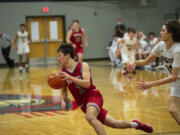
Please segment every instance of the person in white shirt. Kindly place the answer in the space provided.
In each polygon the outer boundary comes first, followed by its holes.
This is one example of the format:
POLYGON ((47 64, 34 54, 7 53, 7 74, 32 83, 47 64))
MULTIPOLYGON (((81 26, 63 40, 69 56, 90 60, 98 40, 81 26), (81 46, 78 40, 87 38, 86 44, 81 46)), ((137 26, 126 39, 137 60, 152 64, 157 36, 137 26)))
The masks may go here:
MULTIPOLYGON (((160 38, 157 38, 154 32, 149 32, 148 36, 149 40, 149 53, 146 54, 149 55, 152 51, 153 48, 160 42, 160 38)), ((161 62, 160 58, 157 57, 153 63, 151 63, 152 67, 156 67, 159 66, 160 60, 161 62)))
POLYGON ((132 72, 136 65, 137 66, 143 66, 155 60, 156 57, 161 57, 163 62, 163 64, 166 70, 169 75, 166 77, 162 79, 155 81, 150 82, 144 81, 140 81, 137 85, 139 89, 144 91, 145 90, 150 88, 153 87, 169 83, 173 83, 171 84, 170 101, 170 105, 169 110, 172 116, 180 126, 180 21, 174 20, 168 20, 162 27, 162 29, 160 33, 160 37, 163 42, 159 42, 153 49, 151 54, 144 60, 140 60, 128 63, 127 68, 129 72, 132 72))
POLYGON ((128 36, 127 36, 123 38, 117 42, 117 47, 116 51, 117 55, 121 50, 121 56, 123 65, 122 74, 125 75, 127 74, 126 64, 131 61, 134 61, 135 60, 135 56, 138 51, 138 45, 139 45, 138 41, 136 37, 136 31, 134 29, 130 28, 128 28, 128 36), (119 51, 118 47, 119 48, 121 44, 123 44, 121 49, 119 51))
POLYGON ((158 38, 156 37, 154 32, 149 32, 148 36, 149 38, 149 44, 151 47, 152 50, 158 42, 158 38))
POLYGON ((26 72, 29 72, 29 52, 30 54, 29 44, 28 33, 25 29, 25 24, 20 24, 20 31, 18 31, 14 40, 14 44, 18 55, 19 55, 19 72, 22 73, 22 62, 23 54, 27 55, 26 56, 26 65, 25 63, 26 72), (17 45, 16 43, 17 41, 17 45))
POLYGON ((137 39, 139 42, 139 46, 138 51, 136 55, 136 59, 144 59, 145 51, 145 49, 148 44, 145 39, 146 39, 146 37, 143 33, 142 31, 141 31, 137 33, 137 39))
POLYGON ((108 52, 109 57, 111 61, 110 65, 114 65, 113 66, 120 64, 120 56, 119 58, 120 54, 119 54, 118 58, 116 52, 117 46, 117 42, 122 38, 118 38, 116 34, 114 34, 113 37, 113 39, 111 43, 110 42, 110 46, 106 47, 106 49, 108 52))

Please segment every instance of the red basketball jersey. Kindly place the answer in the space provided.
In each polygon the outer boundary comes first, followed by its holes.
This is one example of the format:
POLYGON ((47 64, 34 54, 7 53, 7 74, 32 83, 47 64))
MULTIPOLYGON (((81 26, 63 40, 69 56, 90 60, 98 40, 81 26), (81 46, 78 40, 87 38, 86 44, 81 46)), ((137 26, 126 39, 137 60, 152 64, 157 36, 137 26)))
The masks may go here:
POLYGON ((75 31, 73 28, 72 31, 71 42, 77 46, 80 47, 78 46, 82 45, 82 37, 83 33, 81 28, 80 27, 78 31, 75 31))
MULTIPOLYGON (((77 85, 71 81, 67 80, 66 83, 68 87, 76 102, 78 106, 79 106, 86 102, 88 95, 95 89, 97 88, 93 85, 92 80, 92 78, 90 78, 90 88, 88 89, 83 88, 77 85)), ((66 68, 63 68, 62 71, 65 72, 74 77, 76 77, 80 79, 82 79, 82 65, 84 65, 80 62, 78 63, 77 63, 75 68, 73 72, 69 72, 66 68)))

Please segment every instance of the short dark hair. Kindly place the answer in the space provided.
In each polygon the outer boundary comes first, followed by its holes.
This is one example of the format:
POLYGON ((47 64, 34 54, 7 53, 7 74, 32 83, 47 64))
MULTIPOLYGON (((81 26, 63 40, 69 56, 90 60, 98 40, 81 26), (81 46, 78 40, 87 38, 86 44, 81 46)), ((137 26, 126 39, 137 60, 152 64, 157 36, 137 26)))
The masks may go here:
POLYGON ((72 24, 75 22, 79 24, 79 20, 74 20, 73 19, 72 24))
POLYGON ((165 23, 168 33, 172 33, 172 37, 174 42, 180 42, 180 21, 176 20, 169 20, 165 23))
POLYGON ((119 24, 115 26, 115 29, 119 30, 126 31, 126 26, 123 24, 119 24))
POLYGON ((124 24, 120 24, 119 26, 120 30, 126 31, 126 26, 124 24))
POLYGON ((20 24, 20 27, 24 26, 25 28, 25 24, 20 24))
POLYGON ((129 32, 136 33, 135 29, 129 27, 127 30, 128 34, 129 32))
POLYGON ((64 43, 60 45, 57 51, 58 53, 61 52, 65 55, 67 54, 71 54, 70 55, 73 60, 75 56, 75 51, 73 46, 71 45, 73 44, 71 44, 64 43))
POLYGON ((155 37, 155 33, 153 32, 149 32, 148 34, 148 38, 151 34, 152 35, 155 37))

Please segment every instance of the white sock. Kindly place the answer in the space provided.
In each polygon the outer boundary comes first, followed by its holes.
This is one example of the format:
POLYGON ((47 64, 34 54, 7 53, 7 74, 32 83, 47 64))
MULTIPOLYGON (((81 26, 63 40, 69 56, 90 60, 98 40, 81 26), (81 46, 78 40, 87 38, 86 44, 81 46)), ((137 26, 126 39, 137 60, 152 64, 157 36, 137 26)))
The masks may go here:
POLYGON ((19 66, 19 70, 22 70, 22 66, 19 66))
POLYGON ((27 63, 25 66, 27 69, 29 67, 27 63))
POLYGON ((134 122, 130 122, 132 128, 137 128, 138 127, 138 123, 134 122))

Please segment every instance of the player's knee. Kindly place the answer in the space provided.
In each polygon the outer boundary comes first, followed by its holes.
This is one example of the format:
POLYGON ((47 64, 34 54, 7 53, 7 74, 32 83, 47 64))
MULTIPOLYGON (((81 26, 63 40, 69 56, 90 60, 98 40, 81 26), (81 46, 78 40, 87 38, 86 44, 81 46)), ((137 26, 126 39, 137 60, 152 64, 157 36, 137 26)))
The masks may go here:
POLYGON ((94 115, 87 113, 86 115, 86 119, 91 125, 93 121, 93 120, 97 119, 96 118, 94 115))

